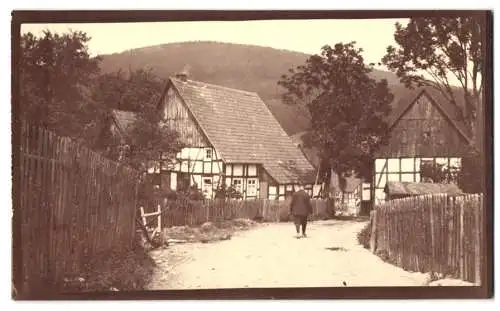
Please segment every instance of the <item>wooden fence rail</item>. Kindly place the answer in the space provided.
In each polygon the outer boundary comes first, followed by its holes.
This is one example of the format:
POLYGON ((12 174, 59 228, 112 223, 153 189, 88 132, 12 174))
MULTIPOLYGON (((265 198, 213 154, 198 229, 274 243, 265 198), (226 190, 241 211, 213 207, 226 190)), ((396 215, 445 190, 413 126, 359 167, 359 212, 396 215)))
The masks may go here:
POLYGON ((375 252, 384 251, 393 263, 411 271, 430 272, 437 272, 477 284, 481 282, 481 261, 483 234, 483 196, 478 194, 454 195, 439 194, 418 196, 388 201, 372 211, 371 218, 372 223, 371 250, 375 252))
MULTIPOLYGON (((266 200, 262 199, 252 200, 214 200, 194 201, 186 199, 178 199, 174 200, 170 200, 163 204, 161 221, 163 225, 167 227, 188 225, 189 226, 196 226, 208 221, 213 222, 241 218, 254 219, 267 222, 276 222, 288 220, 289 212, 289 201, 266 200)), ((315 199, 311 201, 313 209, 312 219, 323 219, 328 218, 331 214, 333 201, 315 199)), ((149 212, 154 212, 156 204, 162 204, 158 202, 147 208, 149 212)), ((156 223, 153 219, 149 227, 157 227, 156 223)))
POLYGON ((111 161, 65 137, 59 137, 50 131, 22 122, 19 167, 19 190, 20 204, 13 209, 21 223, 20 245, 14 245, 21 248, 21 267, 22 279, 20 286, 23 293, 49 286, 69 275, 76 275, 93 256, 114 248, 126 248, 132 246, 135 233, 136 204, 138 175, 136 171, 111 161))

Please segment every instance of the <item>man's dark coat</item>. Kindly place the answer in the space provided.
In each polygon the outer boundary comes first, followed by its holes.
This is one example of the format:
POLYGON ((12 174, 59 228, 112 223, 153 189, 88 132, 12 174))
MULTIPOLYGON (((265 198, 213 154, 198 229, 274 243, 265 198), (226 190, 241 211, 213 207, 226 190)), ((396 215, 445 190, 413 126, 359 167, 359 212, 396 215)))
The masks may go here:
POLYGON ((309 196, 304 190, 299 190, 293 194, 291 203, 290 207, 291 211, 291 214, 295 216, 307 216, 312 213, 312 207, 309 196))

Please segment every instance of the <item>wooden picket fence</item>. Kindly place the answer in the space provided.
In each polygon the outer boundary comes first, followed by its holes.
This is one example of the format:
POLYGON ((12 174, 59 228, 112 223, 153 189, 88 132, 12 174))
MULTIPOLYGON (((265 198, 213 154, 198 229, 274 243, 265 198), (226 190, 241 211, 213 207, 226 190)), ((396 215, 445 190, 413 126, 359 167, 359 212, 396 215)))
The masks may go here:
POLYGON ((132 246, 135 234, 135 226, 138 173, 130 168, 122 166, 95 153, 68 138, 58 136, 47 130, 24 122, 21 126, 20 136, 19 179, 19 205, 14 207, 14 213, 20 221, 21 233, 16 247, 21 249, 20 267, 22 279, 17 286, 19 291, 25 293, 51 287, 65 277, 70 277, 78 274, 93 256, 117 248, 126 249, 132 246))
POLYGON ((477 284, 481 283, 482 245, 484 239, 483 218, 483 195, 476 194, 456 195, 439 194, 418 196, 388 201, 375 209, 371 214, 372 228, 370 247, 373 252, 385 253, 389 261, 407 270, 423 272, 434 272, 460 279, 477 284))
MULTIPOLYGON (((212 222, 242 218, 259 220, 260 221, 271 222, 288 221, 290 201, 266 200, 262 199, 252 200, 214 200, 194 201, 186 199, 177 199, 169 201, 162 205, 162 215, 161 222, 166 227, 187 225, 188 226, 196 226, 208 221, 212 222)), ((313 209, 312 219, 324 219, 330 216, 330 210, 332 207, 333 201, 315 199, 311 201, 313 209)), ((153 219, 149 226, 154 227, 158 226, 153 219)), ((155 208, 150 208, 149 211, 153 212, 155 208)))

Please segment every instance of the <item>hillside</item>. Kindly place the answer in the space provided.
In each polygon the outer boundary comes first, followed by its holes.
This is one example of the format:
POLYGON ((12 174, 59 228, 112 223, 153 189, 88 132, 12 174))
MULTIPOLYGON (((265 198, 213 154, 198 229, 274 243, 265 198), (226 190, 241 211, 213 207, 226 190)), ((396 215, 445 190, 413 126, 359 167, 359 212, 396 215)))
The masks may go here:
MULTIPOLYGON (((307 113, 303 107, 299 107, 284 105, 281 101, 280 90, 277 85, 280 76, 287 73, 288 69, 304 63, 309 56, 308 54, 257 46, 210 42, 187 42, 167 44, 135 49, 119 53, 101 56, 103 59, 101 67, 104 72, 112 72, 120 68, 125 69, 151 68, 155 74, 164 79, 180 71, 187 63, 190 67, 190 79, 251 91, 257 92, 265 102, 289 135, 305 130, 308 125, 307 113)), ((397 78, 391 73, 380 71, 373 71, 373 77, 377 79, 386 78, 390 84, 397 84, 397 78)))

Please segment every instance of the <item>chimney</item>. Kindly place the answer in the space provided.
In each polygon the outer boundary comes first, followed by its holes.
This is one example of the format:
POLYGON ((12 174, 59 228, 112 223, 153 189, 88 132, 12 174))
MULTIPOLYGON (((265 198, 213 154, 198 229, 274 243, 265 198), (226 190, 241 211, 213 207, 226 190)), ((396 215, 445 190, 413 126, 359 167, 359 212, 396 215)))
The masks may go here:
POLYGON ((177 78, 185 82, 188 80, 189 74, 189 65, 185 65, 183 69, 178 73, 176 74, 176 78, 177 78))

